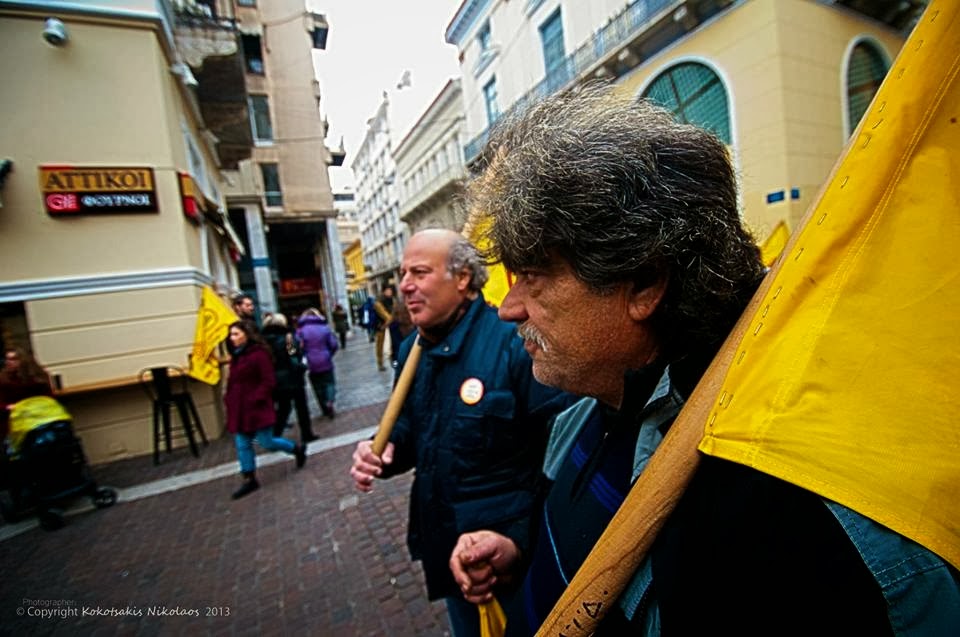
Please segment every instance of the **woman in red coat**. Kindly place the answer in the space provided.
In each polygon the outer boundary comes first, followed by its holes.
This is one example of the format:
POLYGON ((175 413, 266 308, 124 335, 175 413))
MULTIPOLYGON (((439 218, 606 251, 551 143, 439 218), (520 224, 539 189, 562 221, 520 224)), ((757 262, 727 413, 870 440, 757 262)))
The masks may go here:
POLYGON ((231 495, 236 500, 260 488, 255 476, 256 459, 252 444, 254 440, 265 449, 276 451, 285 451, 294 455, 298 469, 304 465, 306 458, 305 445, 298 445, 287 439, 274 437, 272 432, 275 416, 272 395, 275 383, 272 360, 269 351, 249 322, 237 321, 229 327, 229 337, 232 350, 225 400, 227 430, 234 435, 241 471, 244 481, 240 488, 231 495))

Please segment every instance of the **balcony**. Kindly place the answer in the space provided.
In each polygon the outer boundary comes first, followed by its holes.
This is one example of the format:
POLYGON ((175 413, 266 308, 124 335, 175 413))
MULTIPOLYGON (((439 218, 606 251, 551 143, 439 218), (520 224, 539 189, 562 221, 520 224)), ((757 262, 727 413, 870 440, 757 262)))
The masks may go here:
POLYGON ((216 138, 217 153, 221 166, 230 169, 236 169, 238 162, 251 157, 253 142, 248 107, 243 54, 232 0, 173 0, 174 36, 179 54, 191 70, 196 81, 195 92, 201 116, 206 127, 216 138))
MULTIPOLYGON (((521 108, 554 93, 593 79, 613 79, 621 76, 681 37, 704 21, 732 4, 733 0, 636 0, 615 16, 578 48, 554 66, 536 86, 517 100, 510 108, 521 108)), ((484 130, 465 146, 465 158, 468 164, 479 155, 488 138, 489 130, 484 130)))
POLYGON ((399 217, 401 221, 408 222, 410 217, 420 210, 426 207, 435 207, 459 191, 466 176, 466 171, 462 166, 454 164, 448 166, 432 178, 412 195, 409 199, 402 203, 399 209, 399 217))

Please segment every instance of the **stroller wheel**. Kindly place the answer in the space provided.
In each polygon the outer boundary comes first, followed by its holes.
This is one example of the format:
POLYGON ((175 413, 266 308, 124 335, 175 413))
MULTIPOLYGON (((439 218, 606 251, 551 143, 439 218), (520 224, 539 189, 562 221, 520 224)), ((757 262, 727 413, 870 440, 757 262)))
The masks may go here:
POLYGON ((20 520, 21 516, 17 510, 17 508, 8 492, 0 492, 0 515, 5 522, 10 523, 14 523, 20 520))
POLYGON ((38 516, 40 525, 44 530, 49 531, 57 530, 65 526, 65 519, 62 509, 53 508, 40 511, 38 516))
POLYGON ((112 506, 117 501, 117 493, 114 489, 107 487, 101 487, 96 490, 93 498, 93 502, 96 507, 101 509, 112 506))

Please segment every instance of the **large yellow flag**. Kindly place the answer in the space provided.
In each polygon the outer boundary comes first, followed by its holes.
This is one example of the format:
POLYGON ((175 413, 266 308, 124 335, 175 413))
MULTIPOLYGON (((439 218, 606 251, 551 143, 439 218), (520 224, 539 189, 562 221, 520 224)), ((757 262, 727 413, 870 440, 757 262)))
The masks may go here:
POLYGON ((890 71, 803 228, 796 234, 737 350, 707 422, 700 451, 754 467, 839 502, 916 541, 960 568, 960 381, 960 258, 960 43, 960 7, 955 1, 930 4, 890 71))
POLYGON ((201 305, 198 311, 194 343, 190 358, 189 376, 214 386, 220 379, 219 363, 215 354, 217 346, 226 338, 230 324, 238 320, 236 315, 210 287, 204 287, 202 291, 201 305))

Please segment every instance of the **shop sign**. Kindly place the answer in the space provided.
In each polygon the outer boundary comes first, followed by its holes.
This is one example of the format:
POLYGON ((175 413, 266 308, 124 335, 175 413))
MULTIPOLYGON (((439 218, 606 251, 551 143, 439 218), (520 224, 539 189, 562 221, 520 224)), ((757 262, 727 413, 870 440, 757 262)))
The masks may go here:
POLYGON ((199 223, 200 217, 200 212, 203 207, 203 200, 195 181, 189 174, 182 172, 178 172, 182 204, 184 215, 194 223, 199 223))
POLYGON ((147 167, 87 167, 42 165, 39 169, 40 188, 47 213, 54 216, 85 214, 140 212, 158 212, 158 207, 153 168, 147 167))
POLYGON ((305 294, 310 293, 317 292, 321 289, 319 277, 303 277, 301 278, 295 278, 281 279, 279 282, 280 294, 287 295, 305 294))

